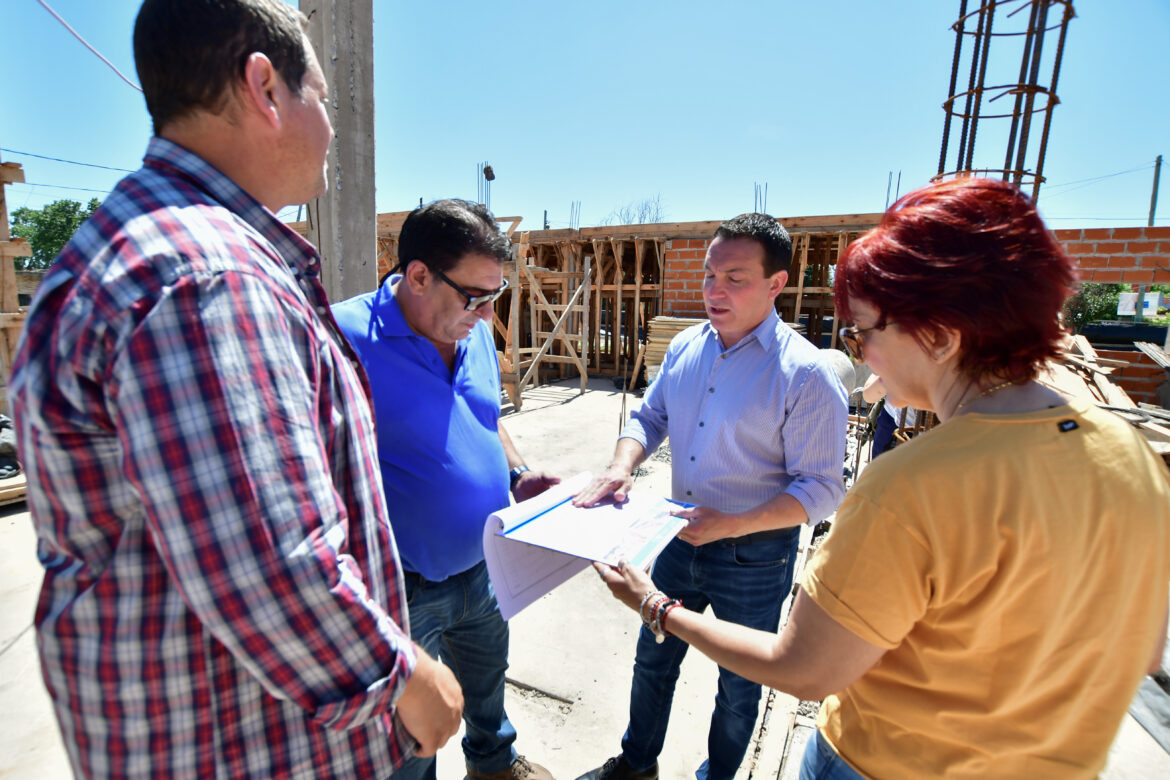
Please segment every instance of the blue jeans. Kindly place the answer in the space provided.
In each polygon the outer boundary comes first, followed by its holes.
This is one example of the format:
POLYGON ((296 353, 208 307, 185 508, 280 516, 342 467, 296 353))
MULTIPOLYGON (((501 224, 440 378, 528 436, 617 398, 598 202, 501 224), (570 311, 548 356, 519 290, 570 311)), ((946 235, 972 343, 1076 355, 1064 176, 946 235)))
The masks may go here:
POLYGON ((799 780, 866 780, 857 772, 835 752, 831 745, 823 738, 818 729, 807 743, 802 762, 799 780))
MULTIPOLYGON (((406 576, 406 590, 412 639, 451 669, 463 689, 465 733, 462 744, 467 767, 480 773, 491 774, 507 769, 517 759, 513 745, 516 733, 504 710, 505 682, 509 637, 508 624, 502 619, 484 562, 453 576, 441 582, 431 582, 412 574, 406 576)), ((437 762, 431 757, 411 759, 393 775, 394 780, 435 780, 437 762)))
MULTIPOLYGON (((794 528, 776 538, 739 544, 724 540, 697 547, 676 538, 660 553, 651 575, 657 588, 682 602, 686 608, 701 613, 709 604, 717 618, 773 633, 777 631, 783 602, 791 587, 800 529, 794 528)), ((621 743, 625 762, 638 771, 654 765, 663 746, 675 687, 688 645, 672 636, 659 645, 650 631, 644 628, 639 633, 631 695, 629 724, 621 743)), ((717 693, 708 738, 708 757, 695 773, 699 780, 733 778, 745 755, 757 718, 761 686, 720 667, 717 693)))

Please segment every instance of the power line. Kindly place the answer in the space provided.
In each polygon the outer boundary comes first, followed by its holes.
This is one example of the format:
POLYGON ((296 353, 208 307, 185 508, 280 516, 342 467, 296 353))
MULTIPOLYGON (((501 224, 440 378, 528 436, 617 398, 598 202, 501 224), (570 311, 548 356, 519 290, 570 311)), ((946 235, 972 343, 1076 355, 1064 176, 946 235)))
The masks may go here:
POLYGON ((105 57, 90 44, 78 33, 56 12, 43 0, 37 0, 37 2, 86 47, 109 67, 124 81, 130 86, 140 92, 142 92, 142 88, 129 79, 105 57))
POLYGON ((62 185, 44 184, 23 182, 21 183, 15 183, 8 185, 17 187, 21 186, 45 188, 53 188, 106 194, 110 193, 108 189, 94 189, 70 186, 62 185))
POLYGON ((1153 166, 1153 162, 1144 166, 1139 167, 1095 177, 1054 184, 1046 184, 1045 187, 1049 189, 1053 187, 1059 187, 1088 182, 1094 182, 1126 174, 1149 169, 1153 166))
POLYGON ((0 147, 0 151, 2 151, 14 154, 81 166, 128 173, 133 173, 133 170, 75 161, 31 153, 23 152, 8 148, 0 147))
POLYGON ((1066 194, 1071 193, 1108 179, 1136 172, 1147 170, 1154 167, 1152 163, 1145 166, 1095 177, 1052 185, 1047 185, 1048 189, 1045 190, 1047 198, 1057 197, 1066 194), (1052 189, 1057 187, 1068 187, 1068 189, 1060 190, 1052 193, 1052 189))
MULTIPOLYGON (((1141 222, 1146 220, 1146 217, 1066 217, 1045 216, 1042 218, 1046 221, 1076 220, 1083 221, 1125 222, 1131 222, 1136 221, 1141 222)), ((1166 220, 1162 218, 1155 220, 1159 222, 1165 222, 1166 220)))

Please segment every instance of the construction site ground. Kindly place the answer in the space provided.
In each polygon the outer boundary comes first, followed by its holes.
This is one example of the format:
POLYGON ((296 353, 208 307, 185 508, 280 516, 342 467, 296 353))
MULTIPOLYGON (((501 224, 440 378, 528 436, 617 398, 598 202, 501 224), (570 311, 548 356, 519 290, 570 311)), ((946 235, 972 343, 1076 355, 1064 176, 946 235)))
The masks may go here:
MULTIPOLYGON (((507 708, 519 734, 516 748, 563 780, 571 780, 617 753, 626 721, 638 617, 612 599, 596 574, 588 569, 513 618, 507 708)), ((70 777, 69 765, 41 678, 31 620, 43 572, 35 558, 35 538, 25 503, 17 503, 0 510, 0 778, 56 780, 70 777)), ((506 412, 503 422, 530 465, 568 477, 581 471, 602 469, 609 460, 621 420, 623 397, 608 377, 590 379, 587 392, 580 394, 577 378, 526 390, 522 412, 506 412)), ((690 652, 684 662, 660 766, 661 777, 673 780, 691 777, 705 756, 707 728, 716 687, 716 666, 698 652, 690 652)), ((738 778, 797 778, 800 756, 815 717, 815 705, 766 689, 756 735, 738 778)), ((1112 780, 1170 777, 1170 757, 1132 717, 1126 716, 1102 777, 1112 780)), ((667 495, 670 489, 670 462, 664 458, 648 460, 637 479, 636 488, 667 495)), ((438 776, 441 780, 463 777, 462 757, 457 736, 439 753, 438 776)), ((641 401, 629 394, 627 412, 641 401)))

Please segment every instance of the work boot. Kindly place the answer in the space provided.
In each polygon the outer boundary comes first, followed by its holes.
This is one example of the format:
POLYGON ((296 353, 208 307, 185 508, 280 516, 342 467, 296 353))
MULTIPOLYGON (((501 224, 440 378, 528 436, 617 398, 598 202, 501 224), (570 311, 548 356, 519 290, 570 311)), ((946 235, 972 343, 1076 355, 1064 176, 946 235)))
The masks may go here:
POLYGON ((518 756, 509 768, 492 774, 479 773, 468 767, 467 771, 467 780, 553 780, 551 773, 542 766, 532 763, 523 756, 518 756))
POLYGON ((600 767, 581 776, 576 780, 658 780, 658 766, 656 762, 649 768, 640 771, 634 770, 621 755, 609 759, 600 767))

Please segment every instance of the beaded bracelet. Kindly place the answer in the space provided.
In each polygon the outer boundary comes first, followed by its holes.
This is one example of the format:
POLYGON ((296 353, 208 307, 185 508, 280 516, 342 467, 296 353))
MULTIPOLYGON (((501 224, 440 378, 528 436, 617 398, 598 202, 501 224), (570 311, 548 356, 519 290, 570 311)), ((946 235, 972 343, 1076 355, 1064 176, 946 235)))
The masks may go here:
POLYGON ((677 607, 683 606, 677 599, 675 599, 663 608, 659 621, 660 628, 665 636, 675 636, 670 631, 665 628, 665 620, 670 611, 677 607))
POLYGON ((648 601, 655 596, 660 596, 665 598, 665 594, 663 592, 656 590, 651 590, 646 593, 641 601, 638 609, 639 615, 644 624, 648 625, 648 620, 646 616, 645 608, 648 601))
POLYGON ((652 618, 650 622, 649 628, 654 635, 656 643, 662 643, 666 635, 663 628, 663 621, 666 613, 671 609, 681 604, 678 600, 670 598, 657 602, 651 610, 652 618))

